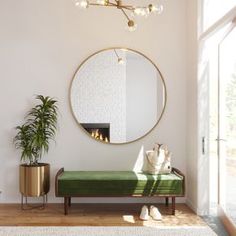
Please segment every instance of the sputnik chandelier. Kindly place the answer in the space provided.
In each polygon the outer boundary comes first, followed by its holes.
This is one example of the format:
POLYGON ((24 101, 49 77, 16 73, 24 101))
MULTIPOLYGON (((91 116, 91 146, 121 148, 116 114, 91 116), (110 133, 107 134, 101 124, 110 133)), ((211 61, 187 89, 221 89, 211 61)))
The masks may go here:
POLYGON ((163 6, 162 5, 154 4, 151 3, 146 6, 133 6, 128 4, 124 4, 123 1, 119 0, 75 0, 75 5, 80 8, 85 9, 89 8, 90 6, 101 7, 112 7, 116 8, 121 11, 126 18, 127 20, 127 27, 129 31, 135 31, 137 27, 136 23, 133 19, 134 16, 139 16, 148 17, 151 13, 161 14, 163 10, 163 6), (129 17, 128 12, 131 13, 129 17))

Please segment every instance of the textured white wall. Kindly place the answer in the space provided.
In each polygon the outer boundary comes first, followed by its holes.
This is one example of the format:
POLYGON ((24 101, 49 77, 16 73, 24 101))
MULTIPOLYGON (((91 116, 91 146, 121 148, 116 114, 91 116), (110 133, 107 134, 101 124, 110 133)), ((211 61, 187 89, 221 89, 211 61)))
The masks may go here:
MULTIPOLYGON (((151 148, 156 141, 168 144, 169 148, 173 153, 173 165, 186 173, 186 56, 186 0, 175 1, 169 0, 164 2, 165 10, 161 16, 154 16, 147 19, 138 19, 139 27, 136 32, 131 33, 124 30, 126 22, 121 13, 114 9, 107 10, 103 9, 90 9, 86 11, 78 11, 70 0, 1 0, 0 5, 0 104, 1 109, 0 120, 0 156, 1 160, 0 171, 0 187, 2 191, 0 202, 20 202, 20 197, 18 187, 18 180, 19 152, 15 150, 12 141, 15 134, 14 127, 22 122, 25 114, 33 104, 33 94, 42 94, 56 97, 59 101, 60 113, 60 127, 57 137, 56 145, 52 144, 49 153, 42 160, 51 164, 51 188, 49 200, 56 201, 54 190, 54 177, 57 170, 62 167, 68 170, 129 170, 133 168, 141 151, 151 148), (158 66, 163 74, 167 85, 168 101, 166 111, 163 118, 157 128, 150 134, 137 142, 126 145, 104 145, 89 138, 77 125, 72 115, 69 104, 69 89, 71 80, 78 65, 88 56, 98 50, 114 46, 129 47, 141 51, 153 60, 158 66)), ((115 199, 114 201, 126 201, 123 199, 115 199)), ((90 199, 83 199, 84 202, 90 199)), ((90 201, 97 201, 95 198, 90 201)))
MULTIPOLYGON (((80 69, 76 74, 72 84, 71 95, 71 103, 75 116, 80 123, 110 123, 110 141, 113 143, 124 143, 126 139, 126 67, 117 63, 117 58, 113 50, 109 51, 102 52, 89 59, 80 69)), ((118 51, 120 55, 122 52, 118 51)))

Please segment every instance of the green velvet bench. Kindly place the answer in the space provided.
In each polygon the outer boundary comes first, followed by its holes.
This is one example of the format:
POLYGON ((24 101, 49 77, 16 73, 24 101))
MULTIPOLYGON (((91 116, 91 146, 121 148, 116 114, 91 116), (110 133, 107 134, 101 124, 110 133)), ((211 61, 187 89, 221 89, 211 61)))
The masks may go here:
POLYGON ((168 206, 169 198, 172 198, 172 214, 175 215, 175 197, 183 197, 185 194, 185 177, 180 171, 173 167, 171 174, 152 175, 130 171, 64 171, 63 167, 58 172, 55 179, 55 187, 56 197, 64 197, 64 212, 66 216, 68 213, 68 209, 71 205, 71 198, 74 197, 142 197, 153 197, 153 196, 165 198, 167 207, 168 206))

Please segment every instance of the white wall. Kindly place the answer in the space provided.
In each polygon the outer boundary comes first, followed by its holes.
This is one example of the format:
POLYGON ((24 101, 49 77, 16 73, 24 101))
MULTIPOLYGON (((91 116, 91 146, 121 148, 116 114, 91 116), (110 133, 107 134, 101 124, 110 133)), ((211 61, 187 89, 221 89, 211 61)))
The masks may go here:
POLYGON ((196 213, 198 209, 198 152, 199 145, 198 147, 198 30, 200 26, 198 20, 198 7, 199 0, 188 0, 187 3, 187 17, 188 21, 187 26, 187 47, 188 51, 187 56, 188 61, 187 72, 187 91, 186 95, 187 105, 187 141, 186 145, 187 157, 187 203, 196 213))
MULTIPOLYGON (((186 0, 175 1, 169 0, 164 2, 165 10, 161 16, 154 16, 147 19, 138 20, 139 28, 135 33, 125 32, 125 19, 118 10, 92 9, 85 11, 78 11, 70 0, 1 0, 0 5, 0 104, 1 109, 0 120, 0 156, 1 160, 0 171, 0 187, 2 191, 0 202, 20 202, 20 197, 18 187, 18 180, 19 152, 15 150, 11 140, 15 134, 14 127, 22 122, 24 116, 33 103, 33 94, 41 94, 53 96, 58 99, 60 108, 60 129, 58 133, 56 146, 52 143, 49 153, 42 160, 51 164, 51 188, 49 200, 56 201, 54 194, 54 177, 57 170, 62 167, 68 170, 129 170, 133 168, 140 150, 152 148, 153 143, 157 141, 168 144, 169 148, 173 153, 173 165, 186 173, 186 53, 186 0), (77 125, 72 115, 69 104, 69 89, 71 80, 78 65, 88 56, 98 50, 114 46, 129 47, 141 51, 149 57, 156 63, 163 74, 167 87, 168 102, 165 114, 159 125, 153 132, 143 139, 128 145, 104 145, 89 138, 77 125)), ((115 201, 126 201, 123 199, 115 199, 115 201)))

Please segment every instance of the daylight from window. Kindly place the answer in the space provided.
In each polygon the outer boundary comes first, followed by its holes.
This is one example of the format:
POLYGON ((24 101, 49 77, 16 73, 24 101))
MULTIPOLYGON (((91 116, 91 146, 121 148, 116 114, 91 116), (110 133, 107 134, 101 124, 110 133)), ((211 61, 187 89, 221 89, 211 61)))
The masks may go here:
POLYGON ((203 31, 204 31, 212 25, 234 7, 236 7, 236 0, 203 0, 203 7, 202 5, 203 13, 203 23, 202 21, 203 27, 203 31))
POLYGON ((236 223, 236 161, 236 53, 231 53, 236 51, 236 27, 234 29, 224 40, 220 47, 220 69, 221 91, 221 101, 222 107, 221 111, 223 116, 222 119, 222 126, 221 128, 223 137, 225 142, 223 151, 221 159, 222 159, 222 170, 225 171, 223 182, 223 192, 222 190, 223 198, 223 205, 227 213, 234 221, 236 223))

